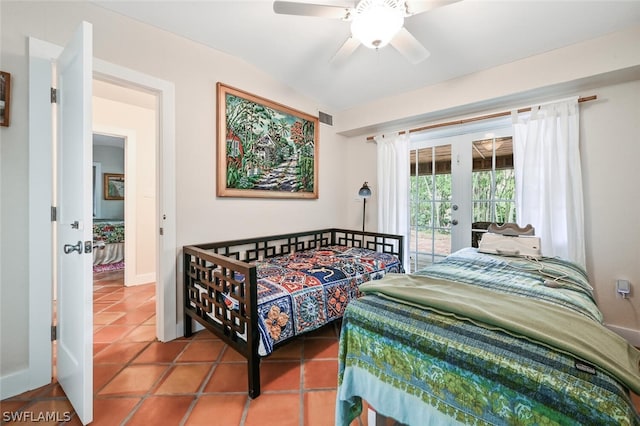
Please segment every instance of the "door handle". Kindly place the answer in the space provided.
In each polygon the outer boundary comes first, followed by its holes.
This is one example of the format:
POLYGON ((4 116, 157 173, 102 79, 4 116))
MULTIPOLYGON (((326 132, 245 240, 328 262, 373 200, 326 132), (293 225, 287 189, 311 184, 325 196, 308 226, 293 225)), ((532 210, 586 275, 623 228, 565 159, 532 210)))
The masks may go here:
POLYGON ((75 251, 76 251, 80 254, 82 254, 83 248, 82 242, 78 241, 77 245, 65 244, 63 248, 65 254, 69 254, 75 251))
POLYGON ((458 224, 458 220, 456 219, 454 219, 451 221, 452 225, 456 225, 458 224))

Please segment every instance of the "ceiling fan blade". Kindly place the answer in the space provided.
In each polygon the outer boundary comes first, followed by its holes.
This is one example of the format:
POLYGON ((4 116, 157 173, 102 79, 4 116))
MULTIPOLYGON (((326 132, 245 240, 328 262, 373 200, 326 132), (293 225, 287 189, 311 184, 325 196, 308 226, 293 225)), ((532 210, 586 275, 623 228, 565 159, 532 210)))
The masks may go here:
POLYGON ((340 66, 345 63, 348 58, 361 44, 358 40, 353 37, 349 37, 345 42, 339 49, 335 54, 330 61, 331 65, 340 66))
POLYGON ((274 1, 273 6, 274 13, 281 14, 308 16, 347 20, 351 12, 351 8, 346 6, 322 5, 285 1, 274 1))
POLYGON ((424 60, 430 56, 430 52, 405 28, 403 27, 389 43, 395 48, 406 58, 413 64, 416 64, 424 60))
POLYGON ((461 0, 432 0, 428 1, 412 0, 406 0, 405 5, 406 11, 405 16, 410 16, 426 12, 433 9, 455 3, 461 0))

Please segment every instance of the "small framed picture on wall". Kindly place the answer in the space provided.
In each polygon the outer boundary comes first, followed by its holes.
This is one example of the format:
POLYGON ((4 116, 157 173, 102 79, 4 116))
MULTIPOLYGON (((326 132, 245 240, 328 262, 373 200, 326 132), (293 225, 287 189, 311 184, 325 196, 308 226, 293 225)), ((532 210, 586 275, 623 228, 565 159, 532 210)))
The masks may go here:
POLYGON ((10 114, 11 82, 11 74, 6 72, 0 71, 0 126, 8 127, 9 125, 10 114))
POLYGON ((125 185, 124 174, 106 173, 104 175, 104 186, 103 191, 105 200, 124 200, 125 192, 125 185))

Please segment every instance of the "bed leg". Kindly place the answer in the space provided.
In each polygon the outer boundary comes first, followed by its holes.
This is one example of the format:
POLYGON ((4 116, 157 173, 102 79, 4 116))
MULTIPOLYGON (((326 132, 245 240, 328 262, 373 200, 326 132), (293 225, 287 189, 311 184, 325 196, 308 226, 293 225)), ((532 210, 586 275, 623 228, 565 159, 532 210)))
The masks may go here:
POLYGON ((193 334, 193 325, 192 320, 188 315, 184 315, 184 337, 188 338, 192 336, 193 334))
POLYGON ((257 356, 252 359, 248 359, 247 363, 248 367, 248 384, 249 392, 248 390, 249 397, 253 399, 258 397, 261 391, 260 386, 260 367, 259 369, 260 362, 260 358, 261 357, 257 356))

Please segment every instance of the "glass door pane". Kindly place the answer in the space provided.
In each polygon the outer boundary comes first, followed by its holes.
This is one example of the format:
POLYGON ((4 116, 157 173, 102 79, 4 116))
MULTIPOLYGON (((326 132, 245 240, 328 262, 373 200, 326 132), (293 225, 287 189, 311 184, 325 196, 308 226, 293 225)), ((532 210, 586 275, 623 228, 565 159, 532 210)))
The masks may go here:
POLYGON ((473 204, 472 245, 476 247, 481 236, 491 222, 502 223, 516 221, 515 210, 515 176, 513 166, 513 147, 511 135, 500 137, 493 136, 481 139, 476 139, 472 141, 473 153, 473 167, 472 180, 473 204))
POLYGON ((451 145, 440 145, 431 147, 412 150, 410 156, 410 233, 409 237, 410 273, 435 262, 451 253, 451 221, 452 193, 451 164, 451 145))

